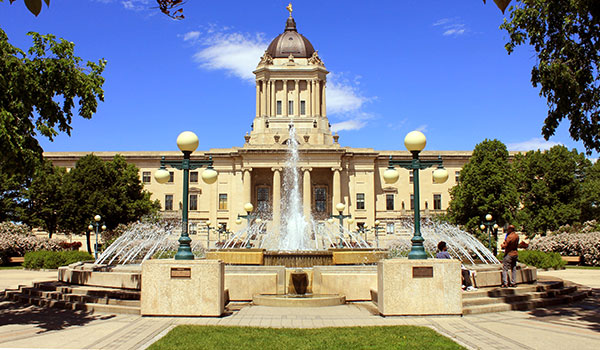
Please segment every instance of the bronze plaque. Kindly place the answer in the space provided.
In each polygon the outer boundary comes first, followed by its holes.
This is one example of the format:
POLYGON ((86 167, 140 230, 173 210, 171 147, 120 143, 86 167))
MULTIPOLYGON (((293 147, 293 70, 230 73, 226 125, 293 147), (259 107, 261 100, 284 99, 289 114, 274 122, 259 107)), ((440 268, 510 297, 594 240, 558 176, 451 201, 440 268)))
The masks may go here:
POLYGON ((413 267, 413 278, 432 278, 433 276, 433 268, 432 266, 424 267, 415 267, 417 266, 413 267))
POLYGON ((191 268, 178 268, 175 267, 171 268, 171 278, 191 278, 191 268))

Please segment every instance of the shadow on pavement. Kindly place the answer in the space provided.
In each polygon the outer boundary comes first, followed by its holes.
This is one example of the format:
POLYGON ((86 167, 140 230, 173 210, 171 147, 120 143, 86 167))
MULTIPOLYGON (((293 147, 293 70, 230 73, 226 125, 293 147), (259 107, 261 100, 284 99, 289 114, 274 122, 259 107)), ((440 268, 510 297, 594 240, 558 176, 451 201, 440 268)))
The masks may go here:
POLYGON ((22 304, 10 301, 0 300, 0 327, 6 325, 33 325, 41 329, 36 333, 42 333, 57 330, 61 330, 73 326, 78 326, 85 325, 93 321, 111 319, 115 315, 94 315, 87 312, 70 310, 55 308, 48 308, 22 304))
POLYGON ((531 319, 539 321, 571 326, 598 332, 600 332, 600 289, 592 289, 592 295, 581 301, 570 304, 545 308, 540 308, 530 311, 531 319))

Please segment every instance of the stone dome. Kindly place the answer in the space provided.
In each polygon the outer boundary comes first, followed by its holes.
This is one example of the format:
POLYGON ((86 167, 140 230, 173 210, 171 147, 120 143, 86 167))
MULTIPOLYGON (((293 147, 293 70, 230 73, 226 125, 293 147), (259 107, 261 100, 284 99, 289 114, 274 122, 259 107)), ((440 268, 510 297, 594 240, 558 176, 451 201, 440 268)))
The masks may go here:
POLYGON ((291 54, 296 58, 310 58, 315 51, 311 43, 302 35, 297 32, 295 20, 291 16, 287 19, 285 31, 274 39, 267 48, 267 52, 274 58, 287 58, 291 54))

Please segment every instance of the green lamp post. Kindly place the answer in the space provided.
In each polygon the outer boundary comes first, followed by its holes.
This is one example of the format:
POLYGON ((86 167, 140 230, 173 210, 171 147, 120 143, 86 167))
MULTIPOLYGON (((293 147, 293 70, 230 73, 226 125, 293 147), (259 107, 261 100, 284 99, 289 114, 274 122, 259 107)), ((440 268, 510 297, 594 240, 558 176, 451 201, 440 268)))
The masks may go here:
POLYGON ((384 181, 388 184, 393 184, 399 179, 399 172, 393 167, 398 166, 413 171, 414 212, 414 232, 411 250, 408 256, 409 259, 428 259, 423 244, 424 240, 420 231, 420 214, 419 183, 419 170, 428 168, 437 164, 438 167, 433 174, 434 183, 442 183, 446 181, 448 177, 448 172, 442 167, 444 166, 440 155, 437 160, 419 160, 419 153, 425 148, 426 142, 425 135, 419 131, 412 131, 407 134, 404 140, 405 146, 412 154, 412 160, 393 160, 391 155, 389 158, 388 169, 383 173, 384 181))
MULTIPOLYGON (((241 224, 241 219, 246 219, 248 222, 248 227, 253 221, 258 224, 259 224, 263 221, 259 218, 258 217, 257 219, 258 213, 253 213, 253 211, 254 207, 253 207, 252 203, 248 203, 244 204, 244 210, 245 210, 247 214, 245 215, 238 214, 236 221, 236 223, 241 224)), ((248 249, 252 247, 250 240, 250 232, 248 229, 248 236, 246 242, 246 248, 249 248, 248 249)))
POLYGON ((176 260, 193 260, 194 256, 190 247, 191 240, 188 233, 188 203, 189 181, 189 171, 206 166, 208 167, 202 174, 203 181, 208 184, 213 184, 217 179, 217 172, 212 168, 213 162, 211 157, 207 160, 190 160, 190 156, 197 149, 199 142, 198 137, 192 131, 183 131, 177 138, 177 145, 183 154, 183 160, 166 160, 162 156, 160 169, 155 172, 154 176, 157 182, 163 184, 168 182, 170 176, 168 171, 166 170, 166 166, 170 166, 179 170, 183 170, 183 188, 182 211, 182 231, 179 240, 179 247, 175 257, 176 260))
POLYGON ((94 217, 94 221, 92 221, 88 227, 89 231, 93 231, 95 226, 95 238, 94 253, 94 257, 96 261, 98 258, 98 239, 99 229, 100 227, 103 232, 104 231, 108 228, 106 226, 103 222, 101 226, 100 226, 101 216, 99 215, 95 215, 94 217))
POLYGON ((488 246, 489 250, 494 252, 494 255, 497 255, 497 249, 492 249, 492 243, 491 239, 492 227, 495 231, 498 227, 496 221, 492 221, 493 218, 491 214, 488 213, 485 217, 486 222, 484 222, 480 225, 480 229, 485 233, 487 228, 488 238, 488 246))
POLYGON ((331 219, 335 218, 339 219, 340 230, 338 248, 342 248, 343 242, 343 219, 346 218, 351 218, 351 215, 344 215, 343 212, 345 208, 345 204, 343 203, 339 203, 337 204, 336 205, 336 210, 338 210, 339 214, 337 215, 331 215, 331 219))

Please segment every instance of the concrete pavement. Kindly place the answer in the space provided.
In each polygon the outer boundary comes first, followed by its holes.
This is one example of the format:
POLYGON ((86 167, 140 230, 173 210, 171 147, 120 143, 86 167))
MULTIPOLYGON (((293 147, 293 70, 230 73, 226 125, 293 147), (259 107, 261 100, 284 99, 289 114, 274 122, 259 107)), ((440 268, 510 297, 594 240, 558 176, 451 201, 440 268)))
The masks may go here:
MULTIPOLYGON (((463 317, 380 317, 372 303, 354 303, 340 306, 317 308, 279 308, 238 304, 231 305, 230 314, 219 318, 179 318, 89 314, 66 310, 41 308, 12 303, 7 301, 0 302, 0 348, 79 349, 144 349, 173 327, 180 324, 235 326, 303 328, 323 327, 417 325, 430 327, 471 349, 545 349, 598 349, 600 342, 600 296, 597 292, 593 297, 572 305, 526 311, 512 311, 490 314, 470 315, 463 317)), ((600 270, 563 270, 544 272, 544 276, 557 276, 569 281, 569 277, 594 283, 600 281, 600 270)), ((19 270, 0 270, 0 282, 4 279, 5 272, 19 270)), ((23 279, 27 278, 30 272, 21 270, 23 279)))

